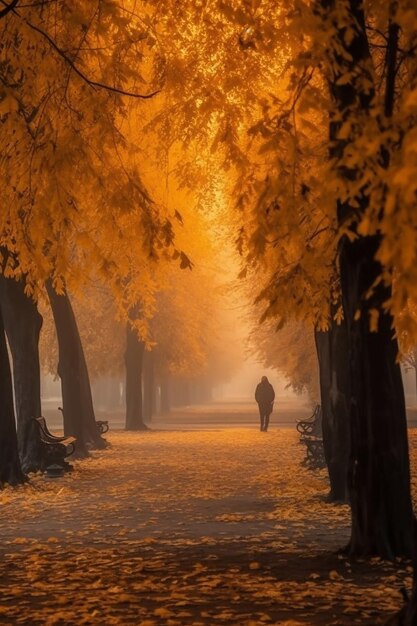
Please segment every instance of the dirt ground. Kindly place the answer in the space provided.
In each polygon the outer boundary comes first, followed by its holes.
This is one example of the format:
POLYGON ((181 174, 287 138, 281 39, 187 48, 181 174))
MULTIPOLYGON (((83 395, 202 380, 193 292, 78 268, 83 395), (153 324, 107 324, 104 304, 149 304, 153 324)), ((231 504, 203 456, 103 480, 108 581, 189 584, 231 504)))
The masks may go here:
MULTIPOLYGON (((76 461, 73 473, 51 481, 37 474, 26 487, 0 491, 1 562, 0 567, 0 624, 95 625, 180 626, 184 625, 233 624, 244 626, 271 624, 290 626, 315 625, 350 626, 357 624, 377 626, 402 604, 400 588, 411 584, 411 568, 407 562, 385 563, 377 559, 353 563, 337 552, 349 538, 349 508, 324 502, 328 487, 324 471, 312 473, 301 466, 304 451, 293 428, 278 427, 265 434, 250 428, 238 428, 130 433, 115 430, 106 435, 112 447, 92 454, 88 460, 76 461)), ((417 441, 412 433, 413 451, 417 441)))

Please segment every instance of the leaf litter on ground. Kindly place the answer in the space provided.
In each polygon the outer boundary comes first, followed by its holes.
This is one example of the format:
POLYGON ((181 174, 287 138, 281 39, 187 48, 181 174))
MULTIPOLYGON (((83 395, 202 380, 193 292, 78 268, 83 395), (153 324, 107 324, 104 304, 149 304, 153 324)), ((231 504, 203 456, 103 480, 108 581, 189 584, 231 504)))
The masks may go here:
MULTIPOLYGON (((98 624, 115 625, 170 626, 221 624, 298 626, 307 625, 351 626, 357 624, 377 626, 401 606, 401 587, 410 588, 412 571, 409 562, 388 563, 378 559, 351 561, 339 552, 349 540, 349 507, 325 503, 328 485, 325 471, 311 472, 301 465, 304 451, 293 429, 273 429, 267 435, 248 429, 135 433, 109 432, 111 447, 74 464, 74 471, 54 481, 35 474, 27 486, 0 491, 0 531, 2 536, 0 574, 0 624, 58 625, 98 624)), ((417 437, 411 430, 410 441, 414 468, 416 460, 417 437)), ((413 471, 413 491, 417 487, 413 471)))

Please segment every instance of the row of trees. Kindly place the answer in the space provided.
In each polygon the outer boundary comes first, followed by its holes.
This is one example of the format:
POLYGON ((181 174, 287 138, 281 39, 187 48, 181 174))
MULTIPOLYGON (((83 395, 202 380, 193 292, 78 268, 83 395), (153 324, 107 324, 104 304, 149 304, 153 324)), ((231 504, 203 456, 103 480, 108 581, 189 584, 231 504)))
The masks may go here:
POLYGON ((159 17, 161 40, 166 32, 176 40, 186 67, 177 62, 168 78, 169 106, 156 116, 153 126, 162 125, 175 109, 171 131, 178 140, 185 137, 189 154, 199 152, 205 156, 191 159, 176 175, 184 186, 200 180, 210 191, 218 186, 233 199, 230 221, 237 230, 237 245, 244 261, 241 276, 258 295, 258 303, 275 326, 281 327, 292 319, 313 329, 319 358, 326 447, 333 499, 349 500, 352 507, 351 554, 378 554, 391 557, 412 551, 412 520, 404 398, 398 362, 397 334, 407 335, 409 343, 417 340, 415 318, 410 313, 415 296, 415 192, 414 173, 416 12, 412 2, 364 3, 354 0, 280 4, 259 0, 244 2, 206 3, 197 18, 193 2, 185 2, 173 21, 173 10, 159 17), (205 157, 209 146, 221 168, 207 173, 205 157), (183 87, 176 89, 179 70, 183 87))
MULTIPOLYGON (((287 29, 295 28, 298 36, 292 39, 287 103, 271 101, 255 132, 268 155, 274 154, 278 161, 268 170, 262 185, 249 191, 251 201, 245 203, 245 215, 252 215, 254 193, 257 199, 256 218, 249 228, 243 223, 243 245, 247 260, 265 268, 265 286, 259 298, 266 303, 266 315, 283 323, 289 318, 312 321, 315 328, 323 418, 323 436, 331 486, 330 498, 350 501, 353 523, 348 550, 351 555, 410 556, 413 550, 413 523, 404 396, 398 360, 398 335, 405 334, 411 343, 416 341, 415 318, 410 314, 415 300, 415 257, 416 253, 414 157, 416 130, 416 6, 406 1, 381 4, 371 2, 319 0, 308 5, 296 6, 284 18, 287 29)), ((406 623, 416 623, 417 599, 415 591, 405 614, 406 623)))
MULTIPOLYGON (((310 327, 317 348, 325 445, 333 499, 349 500, 352 511, 351 554, 391 557, 412 553, 413 528, 404 398, 398 362, 397 334, 411 345, 417 340, 417 325, 412 313, 416 297, 416 93, 417 12, 412 0, 391 0, 387 3, 353 0, 274 3, 270 0, 183 2, 167 1, 162 7, 145 1, 120 4, 109 1, 69 3, 58 1, 20 5, 17 0, 0 11, 3 62, 0 74, 2 177, 5 182, 4 208, 0 220, 1 243, 7 250, 2 272, 37 300, 45 283, 51 300, 65 296, 66 289, 80 295, 91 277, 103 281, 111 292, 118 317, 126 321, 132 354, 153 337, 147 320, 167 305, 164 279, 171 260, 186 268, 189 264, 177 227, 181 219, 172 201, 188 189, 236 239, 243 265, 241 277, 273 326, 310 327), (163 173, 176 183, 174 191, 161 183, 163 173), (151 201, 145 187, 159 190, 151 201), (140 101, 152 97, 145 111, 140 101)), ((32 342, 38 332, 34 313, 32 323, 32 342)))
POLYGON ((395 3, 382 9, 357 2, 330 3, 317 3, 286 19, 288 28, 294 27, 303 35, 294 41, 291 64, 292 73, 287 106, 271 104, 258 129, 266 138, 265 151, 281 155, 274 176, 270 169, 256 208, 261 218, 244 232, 247 255, 258 258, 255 246, 263 246, 262 259, 266 264, 266 281, 261 297, 267 304, 267 315, 283 320, 289 316, 310 320, 315 324, 324 420, 324 434, 333 498, 350 500, 352 511, 351 554, 411 554, 412 522, 404 399, 399 367, 395 327, 405 323, 409 334, 415 331, 404 309, 414 290, 405 257, 415 255, 415 244, 410 238, 409 222, 403 227, 399 216, 411 215, 415 208, 402 199, 409 190, 408 182, 400 183, 409 166, 403 152, 411 130, 409 113, 403 109, 414 89, 412 81, 414 35, 403 22, 411 8, 395 3), (350 451, 343 450, 350 430, 350 451), (408 132, 399 131, 405 123, 408 132))
MULTIPOLYGON (((416 126, 417 10, 412 0, 378 2, 353 0, 274 3, 268 0, 205 2, 196 16, 194 2, 183 2, 180 12, 160 16, 160 36, 174 37, 179 58, 168 78, 168 105, 152 123, 162 125, 175 110, 172 133, 185 141, 188 152, 204 156, 190 159, 176 174, 183 185, 202 183, 202 189, 215 190, 218 184, 231 200, 230 222, 237 235, 237 245, 243 259, 241 277, 257 295, 257 306, 264 306, 264 317, 275 327, 300 324, 314 332, 319 368, 321 400, 324 416, 324 440, 333 500, 350 501, 352 513, 352 531, 348 549, 351 555, 377 554, 387 558, 412 554, 413 524, 404 397, 398 359, 398 336, 410 347, 417 342, 414 310, 416 299, 416 126), (219 166, 207 175, 206 162, 207 147, 216 155, 210 160, 219 166), (175 89, 180 74, 182 90, 175 89)), ((408 623, 416 619, 416 597, 408 610, 408 623)))
MULTIPOLYGON (((131 410, 127 423, 130 429, 144 429, 156 407, 165 413, 172 406, 207 400, 210 396, 211 388, 231 375, 241 356, 233 342, 233 328, 230 317, 223 309, 229 307, 230 303, 220 287, 220 278, 215 265, 211 268, 204 267, 204 258, 207 254, 207 247, 213 248, 204 229, 198 230, 196 218, 193 224, 193 237, 196 243, 188 248, 194 263, 193 270, 185 272, 172 263, 164 264, 165 280, 155 298, 155 311, 147 326, 148 340, 136 340, 137 334, 127 330, 123 319, 117 319, 115 306, 108 289, 101 283, 92 283, 73 303, 90 376, 93 382, 109 377, 123 382, 123 395, 131 410), (133 381, 131 401, 127 393, 126 367, 133 381), (139 394, 143 387, 143 399, 139 394), (142 378, 142 385, 137 384, 142 378)), ((41 337, 41 363, 43 372, 56 376, 59 353, 54 322, 48 306, 41 308, 44 321, 41 337)), ((120 405, 120 387, 115 384, 113 405, 120 405)), ((182 236, 188 229, 184 226, 182 236)))
MULTIPOLYGON (((102 445, 96 429, 85 361, 72 308, 66 290, 81 290, 91 272, 100 272, 107 276, 118 305, 128 311, 133 304, 128 292, 139 287, 134 262, 137 252, 149 275, 151 271, 149 258, 154 247, 170 248, 173 237, 172 224, 155 209, 135 173, 132 161, 126 166, 114 155, 119 151, 129 153, 129 146, 118 128, 118 119, 126 113, 120 93, 132 76, 126 63, 126 80, 121 85, 112 71, 113 55, 118 55, 122 68, 132 37, 139 37, 137 26, 127 31, 119 8, 103 1, 98 8, 81 3, 70 8, 63 3, 18 6, 14 1, 2 11, 0 24, 2 45, 1 94, 1 176, 4 183, 0 229, 2 250, 1 305, 2 329, 6 331, 12 355, 17 419, 17 436, 23 473, 39 468, 39 444, 31 419, 41 412, 38 343, 42 320, 36 304, 47 293, 54 317, 58 335, 66 428, 76 435, 78 454, 86 454, 86 444, 102 445), (117 241, 123 231, 139 242, 136 250, 117 247, 117 241), (114 184, 110 187, 109 180, 114 174, 114 184)), ((15 452, 15 465, 5 463, 2 455, 1 482, 15 482, 23 478, 15 452)), ((10 407, 1 425, 5 432, 14 429, 14 411, 10 407)), ((2 447, 11 447, 8 438, 2 438, 2 447)))
MULTIPOLYGON (((355 554, 378 553, 387 557, 411 552, 412 524, 404 400, 399 367, 396 331, 416 338, 415 318, 408 313, 415 295, 415 197, 413 143, 415 124, 415 8, 411 2, 392 2, 382 6, 357 1, 323 2, 279 5, 270 2, 222 3, 217 11, 206 5, 201 21, 193 18, 193 3, 185 3, 178 24, 178 38, 186 21, 197 25, 193 32, 184 31, 181 49, 194 48, 192 75, 179 95, 172 85, 178 137, 188 131, 195 145, 216 147, 218 161, 230 169, 228 179, 238 206, 230 221, 237 222, 238 246, 243 256, 242 277, 259 292, 258 301, 279 328, 292 319, 314 327, 319 357, 323 406, 328 398, 326 419, 328 436, 337 449, 350 426, 349 473, 348 491, 353 513, 351 552, 355 554), (211 35, 225 21, 221 44, 211 35), (189 115, 191 105, 196 108, 196 116, 189 115), (208 132, 201 132, 202 117, 208 132)), ((339 489, 335 483, 335 497, 347 498, 346 478, 339 489)), ((193 160, 189 172, 192 176, 199 164, 193 160)))
MULTIPOLYGON (((148 19, 145 5, 141 17, 122 4, 101 0, 97 3, 77 2, 6 3, 0 12, 1 46, 0 91, 2 210, 0 217, 1 268, 0 286, 1 336, 6 333, 12 357, 17 427, 17 439, 6 343, 2 347, 4 408, 0 429, 0 484, 24 481, 24 473, 39 469, 39 441, 31 418, 41 414, 39 344, 43 312, 48 322, 47 336, 57 332, 56 350, 49 348, 49 361, 62 380, 64 431, 77 437, 77 454, 86 456, 89 447, 105 445, 96 430, 87 364, 69 294, 73 295, 92 323, 101 354, 109 346, 118 365, 123 354, 126 367, 127 428, 144 428, 140 379, 145 348, 152 350, 159 377, 209 375, 221 341, 215 330, 219 300, 211 294, 217 287, 214 267, 183 276, 192 263, 174 239, 186 239, 181 213, 166 202, 157 202, 150 197, 137 168, 142 161, 134 121, 140 118, 140 102, 157 95, 163 80, 165 61, 148 19), (105 339, 96 329, 113 329, 105 339)), ((202 246, 210 254, 202 220, 194 219, 195 250, 202 246)))

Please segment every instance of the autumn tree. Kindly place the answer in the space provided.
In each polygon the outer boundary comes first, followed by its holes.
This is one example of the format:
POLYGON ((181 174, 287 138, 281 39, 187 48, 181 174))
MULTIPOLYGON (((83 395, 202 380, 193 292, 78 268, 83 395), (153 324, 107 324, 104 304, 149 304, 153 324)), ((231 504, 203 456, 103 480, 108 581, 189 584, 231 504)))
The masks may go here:
POLYGON ((349 331, 350 385, 350 402, 352 477, 351 503, 352 509, 352 531, 350 550, 353 554, 374 553, 391 556, 410 552, 412 537, 405 407, 400 370, 396 360, 398 348, 393 331, 393 317, 387 306, 392 297, 391 268, 383 266, 378 255, 384 243, 383 223, 389 209, 384 170, 389 168, 392 153, 396 148, 382 133, 390 127, 395 105, 395 76, 397 71, 400 24, 396 21, 403 16, 393 4, 385 14, 388 37, 383 92, 378 94, 363 7, 358 3, 349 1, 344 7, 323 3, 318 12, 331 47, 324 58, 332 105, 330 116, 330 155, 338 183, 337 214, 339 225, 343 230, 339 253, 344 311, 349 331), (358 146, 372 136, 376 138, 369 155, 360 154, 358 146), (338 30, 330 35, 330 25, 337 18, 338 30), (380 498, 381 491, 385 494, 383 504, 380 498))
POLYGON ((2 397, 0 420, 0 488, 5 484, 10 484, 15 485, 24 482, 25 477, 22 471, 18 450, 18 445, 16 431, 12 387, 12 380, 8 353, 3 325, 1 320, 0 333, 0 373, 1 399, 2 397))
MULTIPOLYGON (((411 546, 411 513, 404 401, 393 326, 411 290, 403 254, 395 260, 388 248, 409 241, 409 228, 400 233, 393 226, 391 216, 397 204, 397 169, 401 161, 402 144, 393 139, 404 120, 394 115, 410 97, 407 89, 395 90, 395 76, 412 46, 409 27, 404 30, 400 59, 398 37, 404 18, 404 7, 378 11, 377 6, 368 7, 366 16, 359 2, 336 3, 324 2, 287 15, 286 26, 290 33, 303 33, 305 38, 295 37, 288 104, 272 102, 258 128, 266 138, 265 149, 280 156, 274 177, 268 176, 261 188, 252 225, 243 227, 248 261, 258 257, 276 270, 263 292, 269 312, 276 312, 281 320, 291 306, 297 317, 319 293, 328 301, 316 310, 329 321, 340 315, 330 287, 333 273, 340 269, 340 284, 347 335, 344 340, 349 360, 349 377, 345 380, 341 408, 347 403, 351 435, 350 476, 350 496, 352 508, 352 533, 350 549, 353 554, 377 553, 386 556, 409 553, 411 546), (368 35, 366 20, 377 20, 387 34, 386 63, 378 66, 368 35), (313 156, 315 131, 311 121, 317 121, 319 133, 329 128, 330 141, 325 144, 329 159, 309 168, 297 166, 313 156), (330 239, 302 233, 306 220, 321 212, 324 216, 323 227, 330 239), (314 264, 322 256, 322 284, 328 291, 328 297, 318 283, 312 290, 305 288, 317 278, 314 264), (334 248, 338 241, 337 266, 326 253, 334 248), (300 216, 298 232, 287 209, 300 216), (298 241, 299 248, 292 260, 285 257, 298 241), (394 269, 399 281, 392 292, 392 276, 394 269), (267 250, 271 244, 279 248, 275 254, 267 250), (308 264, 302 264, 310 252, 312 256, 308 264), (267 256, 280 262, 271 265, 267 256), (296 145, 296 152, 286 149, 296 145), (311 209, 305 203, 313 201, 311 209)), ((250 201, 246 215, 254 215, 250 201)))
MULTIPOLYGON (((158 91, 161 78, 160 56, 149 31, 120 5, 102 0, 94 6, 87 2, 72 3, 56 2, 8 7, 1 20, 2 59, 0 79, 1 143, 1 171, 4 182, 4 208, 0 220, 0 242, 13 261, 3 268, 5 276, 18 279, 18 284, 36 299, 45 281, 50 280, 56 296, 81 289, 89 270, 99 273, 108 281, 118 307, 126 314, 135 303, 128 299, 140 289, 139 265, 132 262, 133 250, 143 259, 150 255, 168 254, 174 236, 170 217, 152 202, 142 184, 132 159, 128 160, 129 149, 126 137, 120 130, 120 122, 127 113, 126 98, 146 99, 158 91), (120 247, 126 228, 135 242, 136 246, 120 247), (142 93, 142 87, 149 80, 155 88, 142 93), (138 58, 144 73, 139 73, 138 58), (125 289, 127 277, 131 288, 125 289)), ((17 416, 25 431, 25 415, 38 413, 32 408, 40 403, 37 383, 30 409, 17 416)), ((36 465, 33 458, 25 459, 28 466, 36 465)), ((35 334, 31 343, 38 343, 35 334)), ((36 324, 27 323, 36 330, 36 324)))
MULTIPOLYGON (((253 271, 258 293, 265 305, 265 314, 281 325, 292 318, 323 330, 333 323, 333 314, 339 307, 337 286, 335 221, 321 204, 320 192, 313 181, 325 173, 326 147, 322 135, 327 123, 326 111, 316 110, 299 117, 297 106, 299 97, 310 81, 310 72, 304 72, 300 87, 293 96, 293 82, 289 73, 283 73, 291 53, 300 49, 297 38, 291 36, 283 7, 269 2, 239 4, 226 2, 205 7, 202 19, 196 17, 194 5, 184 2, 182 11, 154 16, 161 40, 174 29, 182 44, 180 48, 169 48, 165 107, 146 126, 158 146, 158 131, 164 142, 158 153, 161 159, 167 153, 166 140, 168 136, 171 154, 183 147, 178 165, 171 157, 169 172, 184 187, 199 187, 201 205, 229 226, 223 236, 226 240, 236 236, 239 250, 245 258, 245 273, 253 271), (303 177, 303 185, 298 184, 301 171, 311 175, 303 177), (192 32, 184 26, 186 22, 196 24, 192 32), (176 87, 179 79, 184 87, 180 93, 176 87), (296 117, 296 131, 289 132, 296 117), (226 209, 229 202, 233 209, 228 215, 226 209), (184 59, 192 59, 191 65, 184 65, 184 59)), ((338 425, 347 415, 339 409, 347 403, 339 400, 337 408, 330 402, 323 402, 326 439, 338 439, 337 449, 347 441, 338 425)), ((343 355, 323 332, 320 337, 333 346, 336 354, 343 355)), ((323 363, 323 382, 329 369, 328 363, 323 363)), ((319 350, 320 358, 327 356, 327 350, 319 350)), ((316 82, 316 97, 322 84, 316 82)), ((344 367, 345 360, 341 355, 338 361, 344 367)), ((323 388, 329 389, 328 375, 323 388)), ((302 103, 308 108, 307 97, 302 103)), ((346 497, 334 494, 338 500, 346 497)))
MULTIPOLYGON (((413 290, 408 269, 414 246, 410 240, 411 206, 408 202, 410 182, 403 156, 414 128, 409 115, 414 85, 405 87, 401 71, 409 76, 414 39, 408 20, 414 15, 410 6, 393 4, 383 9, 372 5, 365 8, 358 2, 322 2, 289 16, 288 28, 305 33, 301 54, 295 54, 291 104, 283 114, 282 106, 268 119, 274 143, 281 132, 283 146, 296 137, 303 117, 309 121, 322 112, 327 114, 330 140, 328 171, 324 179, 313 170, 301 171, 296 186, 302 196, 320 189, 323 180, 327 180, 326 195, 321 194, 320 203, 328 215, 329 225, 337 224, 340 240, 338 255, 344 316, 348 330, 349 382, 349 418, 351 430, 351 475, 352 532, 350 551, 355 554, 377 553, 386 556, 409 553, 411 548, 411 509, 404 400, 399 368, 396 359, 398 352, 393 327, 413 290), (378 64, 381 45, 371 39, 365 21, 372 24, 376 21, 386 40, 385 63, 378 64), (398 219, 398 210, 407 218, 396 227, 392 221, 398 219), (396 282, 392 290, 392 276, 395 271, 396 282)), ((282 172, 291 172, 286 158, 276 176, 276 190, 266 203, 264 190, 259 204, 260 226, 257 239, 249 243, 249 250, 259 251, 257 240, 276 235, 279 218, 271 218, 271 206, 274 196, 280 198, 279 208, 291 205, 282 183, 282 172)), ((275 297, 283 282, 272 282, 268 298, 271 307, 279 306, 275 297)))
MULTIPOLYGON (((224 14, 235 27, 226 53, 218 52, 217 68, 234 53, 233 69, 239 53, 256 55, 264 40, 278 43, 291 60, 284 84, 290 90, 264 97, 261 121, 254 129, 263 149, 253 161, 261 167, 248 168, 248 153, 239 146, 234 152, 244 171, 236 189, 242 218, 242 248, 249 263, 259 260, 272 270, 262 291, 268 310, 279 319, 304 316, 307 308, 317 313, 315 322, 319 332, 342 317, 337 295, 341 293, 347 334, 343 339, 349 364, 348 377, 337 377, 337 388, 351 427, 351 460, 352 535, 350 551, 361 554, 377 553, 387 556, 411 552, 411 513, 404 403, 393 330, 410 297, 415 297, 415 162, 413 148, 415 141, 415 47, 416 17, 413 3, 316 2, 311 5, 287 3, 278 19, 265 26, 264 17, 273 3, 251 2, 243 5, 228 1, 224 14), (314 160, 314 168, 296 168, 301 151, 314 160), (338 277, 341 268, 341 291, 331 285, 338 277), (382 388, 387 396, 385 406, 379 393, 382 388), (313 218, 309 229, 304 231, 306 220, 313 218), (310 139, 321 134, 321 144, 310 139), (392 290, 392 275, 397 279, 392 290)), ((217 112, 215 99, 222 91, 221 69, 210 80, 210 89, 204 92, 205 76, 199 84, 201 96, 194 101, 203 110, 211 140, 217 112)), ((234 147, 245 130, 238 114, 232 131, 220 133, 226 147, 234 147)), ((197 122, 183 117, 185 129, 201 137, 197 122)), ((213 21, 223 22, 213 9, 213 21)), ((207 12, 201 22, 211 22, 207 12)))
MULTIPOLYGON (((15 263, 11 258, 4 246, 1 251, 3 272, 0 276, 0 306, 3 328, 7 335, 13 362, 13 377, 15 401, 17 420, 17 438, 19 446, 19 454, 24 472, 36 471, 40 465, 40 446, 35 425, 31 418, 41 415, 40 387, 40 369, 38 349, 38 339, 42 324, 42 318, 37 309, 35 302, 25 294, 25 282, 24 277, 16 280, 8 275, 7 268, 13 270, 15 263)), ((5 389, 5 407, 9 406, 7 393, 5 389)), ((10 379, 5 375, 4 384, 10 379)), ((11 439, 11 447, 15 439, 11 439)))
MULTIPOLYGON (((188 388, 196 390, 206 381, 215 384, 232 371, 237 361, 233 346, 233 334, 231 321, 223 311, 230 304, 221 284, 222 278, 219 267, 203 268, 204 258, 207 253, 214 254, 205 221, 196 217, 193 227, 194 243, 189 246, 195 263, 191 272, 186 266, 187 258, 183 257, 184 268, 168 262, 158 269, 154 266, 155 274, 163 272, 164 276, 155 295, 154 310, 149 319, 142 319, 140 329, 132 328, 132 344, 140 346, 142 351, 138 359, 133 359, 133 367, 125 374, 130 377, 132 400, 129 414, 127 405, 126 424, 129 429, 142 425, 150 415, 149 408, 144 405, 155 393, 156 384, 161 389, 163 401, 168 400, 168 386, 173 390, 173 402, 179 390, 188 388), (152 364, 153 382, 148 377, 149 360, 152 364)), ((122 377, 127 349, 125 330, 125 320, 118 318, 117 308, 108 288, 97 280, 84 289, 82 296, 74 299, 74 306, 90 372, 94 378, 112 373, 122 377)), ((42 363, 46 371, 55 373, 58 356, 55 334, 50 314, 42 307, 45 322, 41 345, 42 363)), ((184 240, 188 237, 185 224, 180 237, 184 240)), ((125 400, 128 401, 126 379, 125 400)))
MULTIPOLYGON (((344 2, 318 2, 302 6, 264 2, 239 3, 231 1, 204 8, 198 19, 190 3, 184 3, 174 22, 162 16, 161 37, 167 23, 181 39, 181 49, 173 48, 174 71, 182 76, 184 88, 179 96, 172 86, 172 106, 177 113, 171 133, 191 146, 214 149, 236 183, 241 229, 239 244, 247 263, 270 268, 261 293, 269 313, 281 321, 311 317, 319 332, 343 318, 347 326, 349 372, 336 377, 340 394, 339 413, 348 410, 351 438, 352 553, 393 555, 411 551, 411 515, 404 403, 392 329, 413 291, 414 225, 414 164, 413 151, 415 100, 415 10, 411 2, 389 3, 383 7, 374 3, 344 2), (384 402, 378 393, 386 375, 388 400, 384 402), (384 505, 375 509, 376 493, 384 493, 384 505), (183 27, 185 22, 195 24, 194 31, 183 27), (245 71, 252 69, 251 80, 245 80, 245 71), (396 278, 395 289, 391 288, 393 272, 396 278), (248 138, 248 120, 252 121, 248 138)), ((201 179, 205 152, 178 172, 183 184, 201 179)), ((338 374, 336 359, 330 369, 338 374)), ((337 331, 329 346, 338 341, 337 331)))

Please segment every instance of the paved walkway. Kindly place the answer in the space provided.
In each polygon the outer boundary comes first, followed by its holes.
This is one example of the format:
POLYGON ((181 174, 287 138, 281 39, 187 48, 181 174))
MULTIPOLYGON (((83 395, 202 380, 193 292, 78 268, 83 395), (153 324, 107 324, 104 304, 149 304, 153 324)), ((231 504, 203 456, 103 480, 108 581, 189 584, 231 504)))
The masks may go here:
POLYGON ((243 626, 274 624, 288 625, 378 625, 401 604, 399 587, 410 584, 411 570, 401 563, 394 567, 375 560, 370 563, 351 563, 336 553, 349 537, 349 508, 324 503, 327 487, 325 472, 311 473, 300 466, 304 452, 293 429, 276 428, 266 434, 250 428, 220 428, 216 430, 154 431, 143 433, 109 432, 111 447, 75 464, 75 472, 53 482, 36 475, 27 487, 0 492, 0 624, 103 625, 169 626, 227 624, 243 626))

